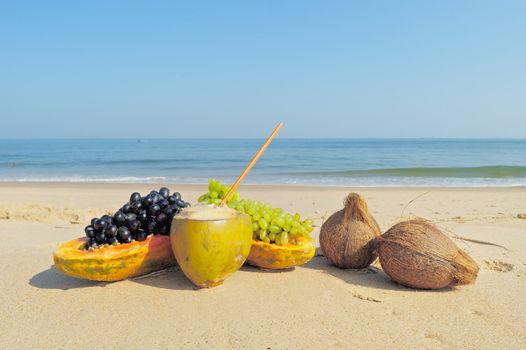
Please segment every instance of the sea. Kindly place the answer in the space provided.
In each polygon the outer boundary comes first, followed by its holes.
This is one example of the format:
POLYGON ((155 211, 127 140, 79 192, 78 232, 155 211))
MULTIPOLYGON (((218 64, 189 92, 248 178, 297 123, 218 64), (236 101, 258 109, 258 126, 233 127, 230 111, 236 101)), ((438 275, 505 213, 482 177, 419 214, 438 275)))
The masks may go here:
MULTIPOLYGON (((278 139, 274 140, 256 164, 245 180, 246 184, 271 184, 370 187, 438 186, 443 187, 526 187, 526 139, 278 139)), ((1 139, 0 144, 0 181, 31 182, 93 182, 116 183, 207 183, 211 177, 226 183, 232 183, 252 158, 265 140, 258 139, 1 139)))

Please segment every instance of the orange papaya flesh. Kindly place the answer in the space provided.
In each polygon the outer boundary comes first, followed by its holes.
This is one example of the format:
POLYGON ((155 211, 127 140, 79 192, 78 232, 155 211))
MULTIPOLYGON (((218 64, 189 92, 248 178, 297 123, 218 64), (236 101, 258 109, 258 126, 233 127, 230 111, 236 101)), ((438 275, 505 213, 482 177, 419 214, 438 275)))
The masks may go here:
POLYGON ((53 252, 53 257, 56 268, 69 276, 98 281, 116 281, 142 275, 176 265, 176 261, 171 248, 170 237, 161 235, 152 235, 142 242, 134 241, 130 243, 104 247, 91 251, 83 249, 87 238, 83 237, 62 244, 53 252))
POLYGON ((311 239, 306 237, 296 238, 294 243, 289 243, 282 245, 268 243, 258 240, 253 240, 252 243, 251 250, 247 259, 247 262, 251 265, 267 269, 285 269, 304 264, 310 260, 315 255, 315 248, 311 239))

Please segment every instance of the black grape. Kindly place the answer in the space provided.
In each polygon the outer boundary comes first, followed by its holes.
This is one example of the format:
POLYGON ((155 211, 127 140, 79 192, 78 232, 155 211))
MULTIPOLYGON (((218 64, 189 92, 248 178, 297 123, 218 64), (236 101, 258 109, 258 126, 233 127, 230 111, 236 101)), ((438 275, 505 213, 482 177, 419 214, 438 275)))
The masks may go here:
POLYGON ((89 225, 85 227, 85 233, 88 238, 93 238, 95 236, 95 232, 96 232, 93 226, 89 225))
POLYGON ((153 205, 149 208, 149 213, 150 215, 155 216, 159 213, 161 208, 160 207, 159 205, 155 204, 153 205))
POLYGON ((126 217, 124 213, 120 210, 115 213, 113 219, 114 217, 115 222, 119 223, 120 224, 124 223, 126 221, 126 217))
POLYGON ((138 220, 142 222, 146 222, 149 218, 149 216, 146 210, 142 210, 138 213, 137 218, 138 220))
POLYGON ((138 220, 136 219, 128 222, 128 227, 131 231, 135 231, 139 229, 141 226, 141 222, 138 220))
POLYGON ((141 196, 140 193, 136 192, 135 192, 131 194, 129 202, 131 203, 136 202, 141 200, 141 196))
POLYGON ((146 240, 147 236, 147 233, 143 230, 137 230, 139 231, 135 232, 134 237, 137 241, 142 241, 146 240))
POLYGON ((165 223, 167 220, 167 215, 163 213, 161 213, 157 215, 156 220, 159 224, 165 223))
POLYGON ((112 238, 116 236, 118 228, 114 225, 110 225, 104 230, 104 234, 108 237, 112 237, 112 238))
POLYGON ((170 192, 168 188, 164 187, 162 187, 161 189, 160 187, 159 194, 166 198, 170 195, 170 192))

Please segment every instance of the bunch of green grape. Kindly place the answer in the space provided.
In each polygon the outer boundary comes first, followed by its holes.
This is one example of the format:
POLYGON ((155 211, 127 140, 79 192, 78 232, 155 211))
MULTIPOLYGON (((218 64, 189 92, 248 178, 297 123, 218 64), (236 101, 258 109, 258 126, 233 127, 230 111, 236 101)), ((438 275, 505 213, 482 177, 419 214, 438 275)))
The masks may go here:
MULTIPOLYGON (((286 213, 280 208, 274 208, 268 203, 263 203, 259 201, 246 199, 241 199, 237 191, 235 191, 227 202, 228 207, 250 215, 255 238, 267 243, 284 244, 291 242, 300 237, 310 237, 309 235, 313 230, 313 222, 309 219, 302 221, 298 213, 293 215, 286 213)), ((199 197, 197 201, 205 203, 218 205, 229 190, 229 186, 222 185, 218 180, 211 179, 208 187, 209 192, 199 197)))

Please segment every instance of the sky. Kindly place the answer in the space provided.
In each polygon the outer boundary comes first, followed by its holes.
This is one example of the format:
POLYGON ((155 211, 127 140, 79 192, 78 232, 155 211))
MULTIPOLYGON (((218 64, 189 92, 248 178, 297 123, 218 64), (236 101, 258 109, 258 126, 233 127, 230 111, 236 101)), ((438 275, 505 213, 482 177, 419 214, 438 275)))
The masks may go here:
POLYGON ((266 137, 279 121, 285 123, 279 137, 365 138, 484 137, 525 138, 526 132, 526 1, 332 1, 93 1, 0 1, 0 138, 99 138, 266 137))

